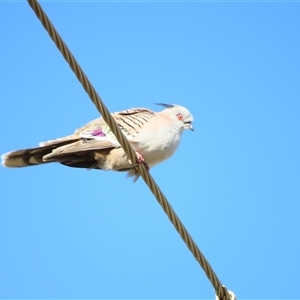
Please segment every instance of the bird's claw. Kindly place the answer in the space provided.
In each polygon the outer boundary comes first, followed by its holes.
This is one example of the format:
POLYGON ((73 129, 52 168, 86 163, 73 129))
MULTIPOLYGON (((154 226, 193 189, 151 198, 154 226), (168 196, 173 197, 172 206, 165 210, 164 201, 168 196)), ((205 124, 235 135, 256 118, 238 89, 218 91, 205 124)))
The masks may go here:
MULTIPOLYGON (((143 157, 140 153, 136 151, 135 153, 136 153, 137 160, 139 164, 143 164, 145 167, 147 172, 149 172, 150 168, 149 167, 145 161, 143 157)), ((134 166, 135 170, 135 175, 139 174, 138 173, 138 171, 136 167, 137 166, 134 166)), ((131 160, 129 160, 129 163, 132 164, 131 160)))
POLYGON ((143 157, 140 153, 136 151, 135 154, 136 152, 137 158, 139 163, 144 165, 145 167, 147 172, 149 172, 150 168, 149 167, 145 161, 143 157))
POLYGON ((143 157, 140 153, 136 151, 135 154, 136 152, 137 159, 139 163, 144 163, 145 161, 143 157))

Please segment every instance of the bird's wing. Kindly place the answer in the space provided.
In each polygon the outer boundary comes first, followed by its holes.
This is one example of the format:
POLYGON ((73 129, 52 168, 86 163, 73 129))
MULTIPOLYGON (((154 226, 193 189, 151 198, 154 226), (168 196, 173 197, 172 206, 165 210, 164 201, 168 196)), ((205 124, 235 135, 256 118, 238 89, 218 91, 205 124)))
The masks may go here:
MULTIPOLYGON (((108 125, 104 122, 103 118, 99 118, 90 122, 84 126, 76 130, 73 135, 51 141, 45 142, 40 145, 45 146, 55 145, 59 146, 52 150, 52 152, 42 158, 46 161, 55 160, 60 156, 63 156, 67 154, 113 148, 119 148, 120 145, 108 125), (70 141, 70 143, 64 144, 61 147, 60 144, 66 141, 70 141)), ((150 119, 156 115, 153 111, 145 108, 139 108, 133 109, 126 110, 112 114, 120 128, 126 137, 130 140, 142 129, 144 125, 148 123, 150 119)))
MULTIPOLYGON (((111 147, 118 147, 120 146, 110 128, 101 117, 91 121, 83 126, 79 128, 71 135, 53 140, 50 140, 45 142, 41 142, 39 146, 46 146, 58 144, 69 141, 76 141, 81 139, 85 139, 98 140, 104 142, 104 139, 111 143, 111 147)), ((156 115, 156 113, 149 109, 145 108, 133 108, 131 109, 125 110, 118 112, 113 113, 112 115, 117 123, 124 134, 129 140, 133 137, 148 123, 150 119, 156 115)))

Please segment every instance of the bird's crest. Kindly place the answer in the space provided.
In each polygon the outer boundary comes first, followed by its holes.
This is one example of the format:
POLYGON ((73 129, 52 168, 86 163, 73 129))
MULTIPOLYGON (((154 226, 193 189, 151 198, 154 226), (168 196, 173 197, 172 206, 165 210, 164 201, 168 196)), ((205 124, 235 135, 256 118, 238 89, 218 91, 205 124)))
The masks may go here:
POLYGON ((171 108, 175 106, 176 105, 171 104, 161 103, 157 103, 151 102, 154 104, 168 108, 171 108))

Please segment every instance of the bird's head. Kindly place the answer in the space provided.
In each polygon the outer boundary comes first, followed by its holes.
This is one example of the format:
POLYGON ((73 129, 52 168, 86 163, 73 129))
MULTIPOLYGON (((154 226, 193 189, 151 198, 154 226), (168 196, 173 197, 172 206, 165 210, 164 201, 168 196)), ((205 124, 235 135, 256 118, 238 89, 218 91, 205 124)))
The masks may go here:
POLYGON ((181 129, 182 131, 188 129, 194 131, 194 129, 192 125, 192 123, 194 119, 192 115, 187 108, 186 108, 182 106, 173 104, 174 105, 169 104, 159 103, 154 103, 156 104, 165 107, 164 113, 168 114, 171 119, 177 127, 181 129))

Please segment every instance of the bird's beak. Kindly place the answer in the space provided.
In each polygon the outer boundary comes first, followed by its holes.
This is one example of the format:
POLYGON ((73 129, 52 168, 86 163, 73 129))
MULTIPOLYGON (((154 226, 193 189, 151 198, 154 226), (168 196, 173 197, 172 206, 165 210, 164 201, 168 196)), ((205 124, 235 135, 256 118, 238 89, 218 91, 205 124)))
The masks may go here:
POLYGON ((192 130, 190 131, 194 131, 194 129, 191 123, 186 123, 186 128, 192 130))

